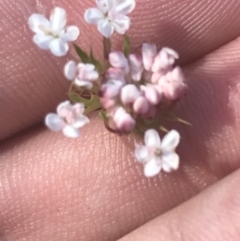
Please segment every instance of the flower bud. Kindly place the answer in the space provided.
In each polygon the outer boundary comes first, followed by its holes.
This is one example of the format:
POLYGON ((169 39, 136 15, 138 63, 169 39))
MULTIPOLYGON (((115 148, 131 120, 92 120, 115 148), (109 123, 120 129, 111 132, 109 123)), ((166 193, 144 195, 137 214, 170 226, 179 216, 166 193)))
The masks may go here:
POLYGON ((142 46, 142 55, 144 68, 148 71, 150 71, 152 67, 152 65, 157 54, 157 46, 155 44, 151 44, 145 43, 142 46))
POLYGON ((164 74, 163 74, 156 72, 152 74, 151 79, 151 83, 156 84, 157 84, 159 80, 164 74))
POLYGON ((141 92, 139 90, 136 86, 132 84, 127 84, 129 85, 126 85, 122 88, 121 93, 121 100, 123 104, 130 104, 134 103, 137 98, 141 96, 141 92))
POLYGON ((118 96, 120 93, 121 87, 122 89, 123 84, 121 81, 115 80, 111 80, 101 86, 101 89, 99 95, 100 96, 100 100, 104 108, 107 109, 111 108, 115 106, 117 102, 118 96))
POLYGON ((158 53, 154 60, 154 62, 152 66, 152 71, 155 72, 159 72, 164 69, 170 69, 174 63, 176 58, 177 60, 179 57, 177 53, 173 50, 165 47, 158 53))
POLYGON ((144 86, 142 84, 141 89, 143 91, 144 95, 149 102, 150 104, 155 105, 159 104, 159 103, 161 100, 162 94, 157 89, 154 85, 150 85, 144 86))
POLYGON ((138 97, 134 103, 133 108, 134 112, 137 114, 146 114, 148 112, 149 108, 149 103, 145 97, 141 96, 139 97, 138 97))
POLYGON ((122 73, 119 69, 113 68, 109 68, 105 74, 105 79, 108 80, 119 80, 123 82, 124 84, 125 82, 125 81, 124 77, 122 73))
POLYGON ((117 52, 113 52, 109 54, 109 61, 110 63, 113 67, 121 70, 125 73, 129 73, 129 66, 128 61, 125 56, 121 51, 115 51, 117 52))
POLYGON ((136 122, 129 113, 127 113, 123 107, 118 107, 113 117, 114 122, 116 125, 117 129, 123 132, 129 132, 133 130, 135 126, 136 122))
POLYGON ((136 54, 130 54, 129 57, 129 61, 131 72, 131 76, 134 81, 140 81, 142 77, 143 69, 143 62, 141 56, 140 56, 136 54))

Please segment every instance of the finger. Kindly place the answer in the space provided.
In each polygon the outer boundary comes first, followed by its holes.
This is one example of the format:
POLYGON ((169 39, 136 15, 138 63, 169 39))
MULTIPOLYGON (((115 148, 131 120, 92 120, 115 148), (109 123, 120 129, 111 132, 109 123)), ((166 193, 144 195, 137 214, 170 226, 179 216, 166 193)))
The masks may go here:
POLYGON ((163 215, 157 218, 136 230, 132 233, 121 239, 118 241, 160 241, 158 240, 167 241, 181 241, 183 240, 188 241, 192 240, 205 241, 205 240, 212 241, 223 241, 227 240, 236 241, 240 240, 240 221, 239 223, 240 215, 240 195, 238 191, 240 179, 240 170, 238 170, 221 181, 194 198, 163 215))
POLYGON ((103 128, 102 123, 93 118, 91 124, 83 130, 81 139, 71 141, 41 129, 35 131, 31 130, 23 136, 8 141, 1 147, 0 174, 0 214, 1 220, 0 224, 2 236, 10 240, 15 240, 27 236, 33 239, 50 239, 54 234, 57 240, 64 236, 72 240, 115 240, 160 214, 172 208, 239 167, 239 141, 237 137, 239 132, 238 90, 236 86, 240 77, 238 69, 240 56, 239 39, 230 44, 196 64, 186 69, 187 76, 192 81, 191 90, 181 108, 183 118, 193 123, 193 127, 186 127, 179 129, 182 136, 182 141, 179 149, 181 158, 181 167, 179 171, 168 175, 162 174, 153 179, 145 179, 142 174, 142 167, 135 163, 132 154, 134 147, 132 139, 118 137, 108 133, 103 128), (222 151, 220 156, 218 150, 222 151), (53 230, 58 230, 57 234, 53 230), (223 111, 219 108, 220 104, 223 111))
MULTIPOLYGON (((38 50, 31 41, 32 35, 27 25, 27 20, 30 15, 35 12, 42 12, 47 15, 54 5, 54 1, 47 1, 41 0, 34 3, 30 0, 24 1, 23 3, 16 5, 14 0, 3 0, 0 4, 0 8, 2 19, 2 29, 1 44, 5 48, 1 50, 1 63, 0 68, 1 74, 0 91, 1 95, 0 108, 1 112, 0 125, 0 139, 3 139, 40 121, 46 113, 54 109, 58 102, 67 98, 66 94, 68 83, 64 78, 62 73, 62 69, 66 60, 65 58, 54 58, 49 53, 38 50)), ((132 38, 133 46, 138 46, 144 41, 157 42, 161 46, 167 46, 175 48, 180 53, 182 63, 186 63, 199 57, 217 48, 235 38, 239 35, 240 29, 237 23, 240 22, 240 2, 231 0, 227 2, 221 1, 175 0, 170 2, 166 0, 159 2, 158 0, 152 1, 138 0, 136 9, 133 15, 132 23, 133 29, 128 33, 132 38)), ((95 52, 101 54, 101 49, 99 45, 100 36, 97 32, 95 27, 88 26, 83 20, 83 13, 85 8, 92 6, 94 3, 86 0, 76 3, 73 1, 67 2, 61 1, 57 3, 66 9, 69 14, 69 23, 77 24, 81 29, 81 35, 78 43, 87 50, 92 44, 95 52)), ((115 41, 115 45, 119 47, 120 40, 118 37, 115 41)), ((72 58, 71 52, 67 58, 72 58)))

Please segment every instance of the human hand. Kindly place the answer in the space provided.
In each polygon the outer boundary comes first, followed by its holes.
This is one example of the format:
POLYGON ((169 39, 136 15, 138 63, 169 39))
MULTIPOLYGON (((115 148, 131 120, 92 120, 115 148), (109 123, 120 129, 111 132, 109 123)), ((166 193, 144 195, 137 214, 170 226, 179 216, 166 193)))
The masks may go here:
MULTIPOLYGON (((184 68, 190 89, 187 96, 178 109, 178 115, 192 123, 192 127, 177 126, 182 138, 178 151, 181 159, 180 170, 169 175, 161 173, 157 178, 147 179, 142 175, 142 167, 135 163, 131 153, 134 146, 134 137, 119 137, 108 133, 97 118, 91 116, 92 125, 83 128, 81 138, 77 140, 70 140, 47 130, 40 124, 45 114, 54 109, 61 100, 65 100, 68 83, 63 77, 62 69, 67 58, 57 58, 36 48, 31 40, 32 35, 27 25, 27 19, 34 12, 43 11, 48 14, 56 2, 26 0, 22 2, 2 0, 0 7, 2 32, 1 37, 1 57, 0 108, 1 112, 0 125, 0 137, 2 141, 0 149, 0 240, 14 241, 19 240, 85 240, 116 240, 149 221, 158 216, 156 220, 122 240, 182 240, 229 240, 239 240, 239 229, 239 195, 236 190, 239 182, 238 171, 234 174, 229 174, 239 168, 239 96, 240 62, 239 37, 240 4, 236 1, 223 2, 219 1, 195 0, 154 1, 138 0, 136 9, 132 15, 132 29, 128 34, 134 38, 133 44, 138 47, 143 41, 156 42, 160 46, 169 46, 180 53, 180 63, 184 68), (226 175, 230 176, 186 204, 180 205, 208 186, 220 180, 226 175), (178 236, 168 236, 171 230, 178 236), (189 221, 196 220, 192 226, 189 221), (170 210, 169 214, 160 215, 170 210)), ((57 5, 65 8, 70 15, 70 22, 79 24, 81 31, 81 44, 88 48, 91 43, 100 54, 101 49, 96 45, 99 34, 83 22, 83 13, 86 8, 92 6, 92 1, 72 2, 58 1, 57 5)), ((119 42, 117 37, 114 44, 119 42)))

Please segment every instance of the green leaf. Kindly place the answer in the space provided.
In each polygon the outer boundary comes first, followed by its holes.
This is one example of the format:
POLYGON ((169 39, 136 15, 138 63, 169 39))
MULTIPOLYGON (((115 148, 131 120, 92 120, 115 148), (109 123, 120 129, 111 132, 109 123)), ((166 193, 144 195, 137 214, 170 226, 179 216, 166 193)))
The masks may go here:
POLYGON ((91 97, 90 101, 92 102, 90 103, 95 103, 100 102, 99 96, 92 94, 91 97))
POLYGON ((93 54, 92 50, 91 48, 90 56, 90 60, 92 64, 93 64, 100 74, 101 73, 103 72, 103 68, 100 62, 96 59, 95 58, 93 54))
POLYGON ((73 93, 68 93, 69 98, 72 102, 77 103, 83 103, 85 106, 89 106, 91 104, 92 100, 92 97, 91 99, 87 99, 83 97, 80 96, 80 95, 73 93))
POLYGON ((73 44, 74 47, 78 55, 84 64, 85 63, 91 63, 91 61, 87 53, 80 48, 80 47, 75 44, 73 44))
POLYGON ((191 126, 192 124, 180 118, 172 112, 162 115, 168 120, 172 121, 176 121, 184 124, 189 125, 191 126))
POLYGON ((126 57, 128 57, 131 51, 130 40, 128 36, 126 35, 124 35, 124 40, 123 51, 126 57))

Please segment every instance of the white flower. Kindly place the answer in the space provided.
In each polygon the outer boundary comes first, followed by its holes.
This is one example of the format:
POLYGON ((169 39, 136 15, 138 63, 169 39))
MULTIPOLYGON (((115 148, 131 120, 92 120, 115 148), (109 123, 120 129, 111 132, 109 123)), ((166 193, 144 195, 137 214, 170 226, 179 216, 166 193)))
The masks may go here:
POLYGON ((77 65, 76 64, 74 61, 70 61, 65 65, 64 69, 64 73, 66 78, 70 80, 74 80, 75 84, 82 87, 87 87, 85 88, 91 89, 93 86, 93 82, 95 82, 99 77, 99 73, 95 70, 95 66, 91 64, 85 64, 81 63, 77 65))
POLYGON ((51 113, 47 115, 45 119, 45 123, 49 129, 56 132, 61 131, 62 131, 65 136, 72 138, 76 138, 80 136, 79 128, 83 127, 85 124, 89 123, 89 119, 84 115, 83 115, 85 108, 83 104, 79 103, 72 105, 69 100, 64 102, 60 103, 57 108, 57 114, 51 113))
POLYGON ((68 42, 75 41, 79 35, 80 31, 78 27, 74 26, 70 26, 66 28, 66 13, 64 9, 57 7, 52 11, 50 18, 50 22, 45 16, 38 14, 32 14, 29 20, 29 25, 31 29, 35 34, 33 38, 34 43, 40 48, 45 50, 50 49, 53 55, 60 56, 65 56, 69 48, 68 42))
POLYGON ((130 18, 126 16, 129 13, 134 9, 136 4, 134 0, 96 0, 96 3, 98 8, 91 8, 86 11, 84 16, 86 21, 91 24, 96 24, 98 27, 99 32, 105 37, 108 38, 113 34, 114 30, 120 34, 125 34, 125 32, 129 29, 130 25, 130 18))
POLYGON ((145 146, 137 146, 135 150, 135 155, 139 162, 144 163, 144 173, 146 177, 152 177, 158 174, 162 168, 166 172, 170 172, 178 169, 179 165, 179 156, 175 153, 175 149, 179 143, 180 139, 180 136, 178 132, 173 130, 166 134, 161 143, 159 135, 157 131, 153 129, 150 129, 145 132, 145 146))

